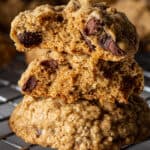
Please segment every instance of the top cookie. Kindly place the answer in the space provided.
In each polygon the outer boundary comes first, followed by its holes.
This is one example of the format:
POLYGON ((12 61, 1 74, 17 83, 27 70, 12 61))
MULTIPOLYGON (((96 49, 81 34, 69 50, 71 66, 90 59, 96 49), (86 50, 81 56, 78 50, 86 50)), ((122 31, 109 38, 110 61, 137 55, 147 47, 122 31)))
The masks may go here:
POLYGON ((71 0, 67 6, 56 6, 44 5, 40 6, 33 10, 26 11, 19 14, 13 21, 11 25, 11 31, 10 35, 19 51, 28 51, 35 50, 40 48, 44 50, 45 49, 52 49, 58 51, 64 51, 68 53, 75 54, 75 53, 82 54, 87 54, 105 60, 118 61, 125 58, 133 56, 136 52, 138 48, 138 38, 135 27, 134 27, 123 13, 119 12, 115 9, 110 8, 106 4, 102 3, 97 3, 97 1, 85 0, 71 0))

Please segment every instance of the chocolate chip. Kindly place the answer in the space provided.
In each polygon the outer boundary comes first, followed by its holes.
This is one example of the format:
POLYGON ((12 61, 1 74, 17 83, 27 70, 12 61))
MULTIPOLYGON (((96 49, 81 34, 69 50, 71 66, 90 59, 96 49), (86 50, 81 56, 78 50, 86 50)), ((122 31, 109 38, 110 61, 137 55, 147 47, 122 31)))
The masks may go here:
POLYGON ((52 18, 51 16, 42 16, 41 19, 42 22, 50 21, 52 18))
POLYGON ((36 87, 37 83, 37 81, 35 77, 33 76, 29 77, 29 78, 24 85, 23 84, 22 90, 26 92, 30 92, 36 87))
POLYGON ((125 52, 121 49, 119 48, 115 41, 113 41, 113 40, 109 35, 105 34, 101 36, 100 35, 99 42, 100 46, 106 50, 111 52, 113 55, 120 56, 125 55, 125 52))
POLYGON ((122 67, 121 63, 119 62, 118 62, 107 61, 107 63, 103 63, 105 62, 101 60, 100 59, 98 63, 100 71, 103 72, 104 77, 109 79, 113 78, 115 72, 120 72, 120 71, 122 67))
POLYGON ((99 20, 95 18, 91 18, 87 23, 85 28, 84 31, 86 35, 93 35, 99 32, 102 28, 102 22, 99 20))
POLYGON ((128 93, 132 88, 134 84, 135 80, 133 77, 129 76, 124 76, 122 82, 121 87, 121 91, 125 92, 123 93, 128 93))
POLYGON ((104 70, 103 74, 105 78, 111 79, 115 70, 110 69, 109 71, 108 67, 106 70, 104 70))
POLYGON ((63 22, 64 19, 62 15, 59 15, 56 17, 56 21, 59 22, 63 22))
POLYGON ((86 33, 83 33, 81 34, 85 42, 88 46, 90 50, 91 51, 95 50, 95 46, 93 45, 92 44, 90 40, 88 40, 85 34, 86 33))
POLYGON ((57 67, 58 69, 58 64, 56 60, 52 59, 48 60, 46 60, 41 62, 41 65, 47 69, 49 73, 53 73, 56 72, 57 67))
POLYGON ((18 38, 21 44, 22 44, 27 48, 31 47, 32 46, 40 44, 42 41, 42 37, 41 32, 30 32, 24 31, 26 32, 20 33, 18 34, 18 38))
POLYGON ((69 69, 73 69, 72 65, 69 63, 68 62, 68 67, 69 69))

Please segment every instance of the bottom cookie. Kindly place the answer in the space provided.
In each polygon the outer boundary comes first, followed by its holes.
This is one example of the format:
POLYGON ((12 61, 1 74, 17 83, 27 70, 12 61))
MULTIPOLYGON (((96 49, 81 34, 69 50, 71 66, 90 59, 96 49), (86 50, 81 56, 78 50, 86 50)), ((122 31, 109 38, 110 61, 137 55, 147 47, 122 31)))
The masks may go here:
POLYGON ((42 100, 40 99, 35 101, 32 97, 26 96, 24 99, 17 107, 14 111, 10 119, 10 126, 17 135, 22 138, 27 142, 34 144, 38 144, 42 146, 49 147, 57 148, 59 150, 119 150, 122 146, 135 143, 145 139, 150 135, 150 110, 145 102, 139 96, 134 96, 130 97, 128 104, 113 103, 105 101, 105 102, 92 101, 80 100, 75 103, 71 104, 66 104, 62 100, 58 99, 48 99, 42 100))

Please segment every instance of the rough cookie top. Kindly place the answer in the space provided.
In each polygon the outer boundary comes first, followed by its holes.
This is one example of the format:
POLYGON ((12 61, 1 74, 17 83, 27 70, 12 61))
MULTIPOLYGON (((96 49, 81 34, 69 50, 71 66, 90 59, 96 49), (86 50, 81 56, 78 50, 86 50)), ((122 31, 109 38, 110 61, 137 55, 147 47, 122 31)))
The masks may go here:
POLYGON ((33 10, 26 11, 19 14, 13 21, 11 25, 11 38, 13 39, 18 50, 23 51, 27 51, 39 49, 52 49, 58 51, 64 51, 68 53, 75 53, 93 55, 105 60, 118 61, 127 57, 133 56, 136 52, 138 48, 138 38, 135 27, 131 24, 127 17, 123 13, 119 12, 115 9, 110 7, 103 3, 97 3, 97 1, 87 0, 72 0, 65 6, 55 7, 48 5, 43 5, 38 7, 33 10))
POLYGON ((12 129, 18 136, 22 138, 27 142, 34 144, 38 144, 43 146, 56 148, 59 150, 110 150, 120 150, 122 146, 135 143, 148 137, 150 134, 149 125, 150 127, 150 110, 147 105, 145 101, 138 97, 134 96, 129 99, 129 104, 112 103, 108 101, 102 102, 93 101, 79 100, 78 102, 71 104, 65 104, 62 100, 58 99, 53 100, 51 99, 44 99, 35 100, 27 95, 23 100, 17 107, 13 113, 10 119, 10 125, 12 129))
POLYGON ((100 60, 96 61, 96 60, 86 55, 74 55, 73 55, 54 51, 47 53, 40 58, 35 60, 30 63, 28 69, 23 73, 18 85, 21 87, 22 91, 25 95, 29 95, 35 97, 54 97, 52 98, 60 97, 64 99, 69 103, 71 103, 81 98, 85 98, 89 100, 94 99, 109 99, 113 100, 117 99, 123 102, 128 102, 128 97, 134 93, 139 94, 142 92, 144 84, 143 76, 143 72, 137 63, 133 59, 120 62, 116 62, 100 60))

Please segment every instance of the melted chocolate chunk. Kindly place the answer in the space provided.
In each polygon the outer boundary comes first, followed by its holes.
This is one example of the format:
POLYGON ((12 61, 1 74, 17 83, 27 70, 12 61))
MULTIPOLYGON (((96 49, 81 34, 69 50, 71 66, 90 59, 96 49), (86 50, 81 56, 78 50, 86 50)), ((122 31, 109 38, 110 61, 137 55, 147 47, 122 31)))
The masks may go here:
POLYGON ((82 36, 85 42, 88 46, 90 50, 91 51, 95 50, 95 46, 93 45, 92 44, 90 40, 88 40, 85 34, 86 33, 82 33, 82 36))
POLYGON ((29 78, 24 85, 23 84, 22 90, 26 92, 30 92, 36 87, 37 83, 37 81, 35 77, 33 76, 29 77, 29 78))
POLYGON ((125 52, 121 49, 120 49, 115 41, 113 41, 113 40, 109 35, 105 34, 105 35, 100 36, 99 41, 100 46, 106 50, 111 52, 113 55, 120 56, 125 55, 125 52))
POLYGON ((58 69, 58 64, 56 60, 50 59, 51 60, 46 60, 41 62, 41 65, 47 69, 49 73, 53 73, 56 72, 57 67, 58 69))
POLYGON ((31 47, 32 46, 39 45, 42 41, 42 37, 41 32, 29 32, 25 31, 25 32, 18 34, 18 38, 21 44, 22 44, 27 48, 31 47))
POLYGON ((99 32, 102 28, 102 22, 99 20, 95 18, 91 18, 87 23, 85 28, 84 31, 86 35, 93 35, 99 32))

